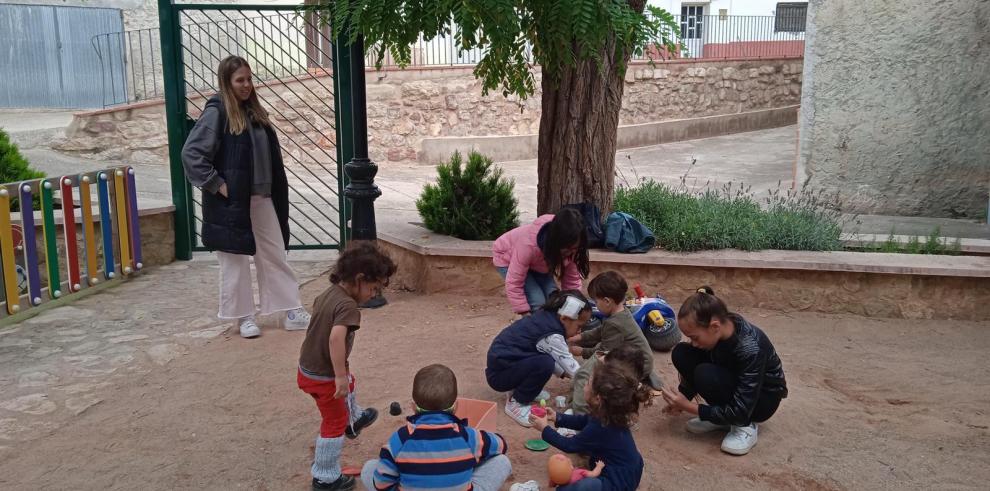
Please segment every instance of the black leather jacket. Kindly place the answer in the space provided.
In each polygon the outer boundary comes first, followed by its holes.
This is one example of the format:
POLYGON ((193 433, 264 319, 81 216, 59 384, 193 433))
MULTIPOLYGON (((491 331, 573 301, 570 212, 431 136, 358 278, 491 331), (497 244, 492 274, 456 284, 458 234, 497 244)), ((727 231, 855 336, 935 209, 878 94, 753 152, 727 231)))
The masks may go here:
POLYGON ((699 410, 705 413, 700 419, 717 424, 746 424, 761 394, 772 394, 784 399, 788 392, 781 362, 772 344, 764 332, 738 315, 732 314, 730 318, 735 326, 735 334, 730 338, 720 342, 709 352, 713 363, 728 369, 738 376, 738 385, 730 403, 719 406, 702 406, 699 410))

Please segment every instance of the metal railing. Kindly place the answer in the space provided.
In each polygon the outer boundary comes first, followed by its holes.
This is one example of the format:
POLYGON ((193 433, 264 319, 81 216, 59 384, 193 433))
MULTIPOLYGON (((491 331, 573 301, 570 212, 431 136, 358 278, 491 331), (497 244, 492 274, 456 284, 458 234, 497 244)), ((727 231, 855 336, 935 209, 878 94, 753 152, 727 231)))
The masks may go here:
MULTIPOLYGON (((183 54, 192 61, 187 68, 188 80, 195 80, 204 89, 213 82, 216 67, 204 61, 212 59, 209 50, 233 53, 246 50, 254 50, 261 54, 253 67, 257 76, 264 80, 303 74, 299 61, 310 69, 329 69, 331 60, 323 54, 329 52, 330 27, 308 22, 306 38, 312 42, 293 42, 277 48, 271 44, 277 39, 283 39, 277 31, 279 23, 287 23, 293 14, 283 14, 277 17, 265 15, 189 24, 185 34, 197 39, 197 46, 205 52, 183 54), (249 39, 262 40, 256 45, 244 47, 244 40, 249 39)), ((681 58, 703 59, 802 57, 804 50, 804 17, 790 16, 677 16, 676 20, 681 32, 673 38, 681 47, 673 54, 649 45, 631 58, 635 61, 681 58)), ((158 28, 95 35, 93 44, 99 55, 105 73, 104 80, 105 107, 114 105, 163 97, 162 67, 158 28), (118 70, 123 70, 124 87, 119 86, 118 70)), ((458 51, 453 36, 442 36, 429 40, 420 38, 412 46, 411 67, 468 66, 478 63, 483 55, 483 49, 458 51)), ((387 55, 382 67, 395 68, 398 64, 387 55)), ((374 53, 366 56, 366 66, 374 67, 374 53)))

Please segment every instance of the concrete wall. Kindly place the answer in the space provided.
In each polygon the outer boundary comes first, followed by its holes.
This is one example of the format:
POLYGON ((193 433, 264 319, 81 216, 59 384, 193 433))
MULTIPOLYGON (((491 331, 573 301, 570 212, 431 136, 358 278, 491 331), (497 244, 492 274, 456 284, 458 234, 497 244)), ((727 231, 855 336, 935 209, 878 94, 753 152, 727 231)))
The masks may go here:
MULTIPOLYGON (((540 93, 523 100, 495 93, 481 96, 481 83, 472 74, 473 67, 440 69, 410 69, 402 71, 369 72, 367 76, 369 143, 372 158, 378 163, 419 161, 425 138, 532 135, 539 131, 540 93)), ((620 124, 625 125, 749 112, 792 106, 799 102, 801 89, 801 59, 677 61, 658 63, 654 69, 644 64, 632 65, 628 71, 620 124)), ((125 159, 136 163, 164 163, 167 152, 163 105, 159 102, 149 102, 77 114, 64 139, 52 144, 56 150, 111 160, 125 159)), ((334 147, 328 118, 315 116, 307 107, 322 109, 333 105, 328 93, 329 79, 309 79, 305 91, 298 82, 258 89, 260 96, 274 106, 276 127, 290 140, 301 142, 300 148, 285 148, 301 161, 334 147), (289 105, 300 110, 298 115, 289 105)))
POLYGON ((839 193, 845 211, 870 214, 946 217, 980 217, 986 214, 990 180, 990 0, 943 0, 934 11, 931 2, 919 0, 880 0, 869 2, 858 0, 812 0, 809 10, 798 173, 798 180, 839 193))

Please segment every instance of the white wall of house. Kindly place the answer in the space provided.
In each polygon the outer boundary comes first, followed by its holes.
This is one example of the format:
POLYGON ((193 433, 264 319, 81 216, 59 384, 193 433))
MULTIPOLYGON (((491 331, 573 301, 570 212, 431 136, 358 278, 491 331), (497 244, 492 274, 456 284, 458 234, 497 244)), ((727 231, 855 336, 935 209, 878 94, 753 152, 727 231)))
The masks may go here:
MULTIPOLYGON (((727 9, 726 15, 765 16, 771 16, 775 14, 776 7, 779 2, 775 0, 722 0, 700 1, 662 0, 649 0, 647 4, 663 8, 673 14, 677 15, 681 13, 681 7, 689 5, 705 5, 704 15, 720 15, 720 9, 727 9)), ((788 3, 807 3, 807 0, 794 0, 788 3)))

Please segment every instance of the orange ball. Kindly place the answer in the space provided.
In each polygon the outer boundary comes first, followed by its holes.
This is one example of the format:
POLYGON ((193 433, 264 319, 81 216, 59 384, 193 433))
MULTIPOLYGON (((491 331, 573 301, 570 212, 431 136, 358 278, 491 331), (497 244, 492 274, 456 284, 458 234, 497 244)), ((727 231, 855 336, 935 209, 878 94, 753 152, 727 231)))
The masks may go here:
POLYGON ((570 481, 573 470, 573 466, 570 460, 565 456, 561 454, 553 454, 548 461, 548 473, 550 481, 554 485, 567 485, 570 481))

